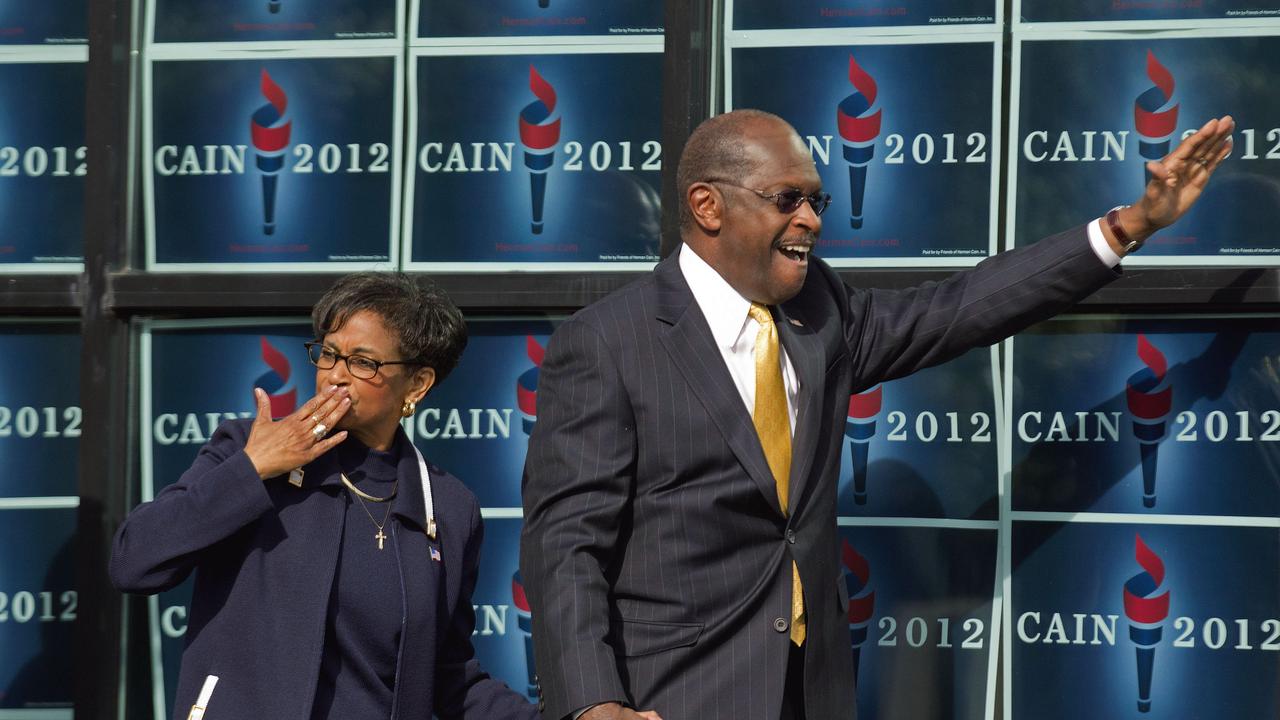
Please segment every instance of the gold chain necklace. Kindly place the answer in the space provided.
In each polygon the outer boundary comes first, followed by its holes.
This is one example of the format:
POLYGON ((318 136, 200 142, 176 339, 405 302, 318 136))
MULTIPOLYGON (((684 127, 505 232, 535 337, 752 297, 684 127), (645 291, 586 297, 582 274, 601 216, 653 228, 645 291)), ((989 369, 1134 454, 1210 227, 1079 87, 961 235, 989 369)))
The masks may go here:
POLYGON ((340 478, 346 486, 357 498, 358 502, 378 531, 374 536, 377 541, 379 550, 383 550, 386 537, 383 529, 389 519, 392 505, 388 505, 382 523, 378 523, 365 504, 365 499, 380 503, 389 501, 396 496, 396 490, 394 484, 391 494, 383 498, 378 498, 364 493, 354 486, 344 474, 340 474, 340 478))

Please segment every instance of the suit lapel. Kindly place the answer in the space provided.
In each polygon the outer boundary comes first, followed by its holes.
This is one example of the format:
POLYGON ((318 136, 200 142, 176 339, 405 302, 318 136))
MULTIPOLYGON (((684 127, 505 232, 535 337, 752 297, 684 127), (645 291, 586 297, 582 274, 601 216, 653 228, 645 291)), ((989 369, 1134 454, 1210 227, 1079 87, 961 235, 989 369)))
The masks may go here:
POLYGON ((795 430, 793 436, 788 506, 794 512, 804 496, 805 486, 811 473, 820 426, 821 396, 823 380, 823 354, 818 337, 802 318, 780 307, 778 324, 780 340, 795 370, 800 387, 796 403, 797 413, 795 430))
POLYGON ((655 284, 657 292, 657 318, 662 323, 658 335, 663 346, 724 437, 736 457, 774 510, 781 514, 776 487, 750 416, 714 342, 708 325, 679 269, 676 252, 655 268, 655 284))

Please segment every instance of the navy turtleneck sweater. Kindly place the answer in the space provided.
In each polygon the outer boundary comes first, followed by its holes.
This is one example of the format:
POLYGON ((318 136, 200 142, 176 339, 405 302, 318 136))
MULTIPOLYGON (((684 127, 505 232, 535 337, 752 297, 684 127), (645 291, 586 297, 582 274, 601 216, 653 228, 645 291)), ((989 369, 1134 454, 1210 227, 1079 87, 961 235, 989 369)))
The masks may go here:
MULTIPOLYGON (((344 720, 354 718, 389 718, 391 714, 397 660, 404 609, 396 545, 391 531, 390 502, 369 502, 354 495, 344 485, 341 493, 347 504, 342 542, 329 604, 319 680, 311 720, 344 720), (376 537, 378 530, 375 519, 386 536, 380 551, 376 537)), ((348 479, 366 495, 387 498, 395 488, 401 441, 397 441, 387 452, 372 450, 350 438, 335 449, 341 466, 348 479)))

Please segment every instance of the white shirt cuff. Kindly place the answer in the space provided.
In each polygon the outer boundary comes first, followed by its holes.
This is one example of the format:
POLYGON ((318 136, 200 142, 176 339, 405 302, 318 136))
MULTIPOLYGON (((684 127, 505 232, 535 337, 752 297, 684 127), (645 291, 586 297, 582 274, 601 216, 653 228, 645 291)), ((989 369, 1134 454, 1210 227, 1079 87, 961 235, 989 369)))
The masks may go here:
POLYGON ((1087 232, 1090 244, 1097 257, 1108 267, 1115 268, 1122 260, 1110 246, 1103 233, 1101 223, 1104 221, 1100 218, 1088 225, 1087 232))

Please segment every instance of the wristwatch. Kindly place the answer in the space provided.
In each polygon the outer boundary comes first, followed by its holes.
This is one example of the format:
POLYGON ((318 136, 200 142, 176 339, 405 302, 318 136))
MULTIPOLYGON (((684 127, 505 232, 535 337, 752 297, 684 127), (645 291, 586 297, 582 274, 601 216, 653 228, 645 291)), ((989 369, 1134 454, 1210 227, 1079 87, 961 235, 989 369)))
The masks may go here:
POLYGON ((1125 255, 1131 254, 1141 248, 1145 240, 1134 240, 1130 238, 1124 230, 1119 221, 1118 216, 1120 210, 1130 207, 1129 205, 1121 205, 1113 208, 1105 214, 1105 221, 1109 229, 1121 247, 1125 255))

